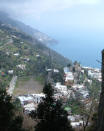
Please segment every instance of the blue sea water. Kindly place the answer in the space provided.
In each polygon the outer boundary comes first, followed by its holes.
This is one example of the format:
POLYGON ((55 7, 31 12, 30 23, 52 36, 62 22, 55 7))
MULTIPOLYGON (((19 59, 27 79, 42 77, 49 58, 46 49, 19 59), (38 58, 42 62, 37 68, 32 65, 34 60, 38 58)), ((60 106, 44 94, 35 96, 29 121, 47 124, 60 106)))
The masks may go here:
POLYGON ((51 46, 51 48, 55 50, 64 56, 68 58, 74 62, 75 61, 81 62, 79 63, 84 66, 89 66, 95 68, 101 68, 101 63, 97 62, 98 61, 102 62, 101 61, 101 51, 103 50, 104 46, 104 40, 103 36, 97 37, 100 35, 94 35, 96 34, 92 35, 88 34, 87 35, 83 34, 85 35, 70 35, 67 37, 68 36, 62 37, 64 36, 60 37, 60 35, 57 37, 53 36, 58 40, 58 44, 51 46))

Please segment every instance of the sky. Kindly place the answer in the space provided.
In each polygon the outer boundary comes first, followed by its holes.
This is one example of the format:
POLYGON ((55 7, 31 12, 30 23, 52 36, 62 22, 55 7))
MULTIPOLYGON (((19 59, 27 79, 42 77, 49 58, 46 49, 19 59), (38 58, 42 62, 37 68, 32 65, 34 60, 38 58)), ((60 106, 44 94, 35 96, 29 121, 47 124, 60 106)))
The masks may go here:
MULTIPOLYGON (((91 55, 91 52, 92 54, 92 58, 97 57, 96 54, 92 53, 94 50, 97 54, 98 51, 100 53, 103 48, 104 38, 103 39, 104 29, 104 1, 102 0, 0 0, 0 10, 2 10, 10 14, 10 16, 15 18, 45 33, 59 41, 60 46, 58 47, 60 48, 64 46, 65 44, 66 48, 66 49, 70 47, 71 47, 71 51, 79 51, 76 49, 76 50, 73 48, 78 48, 80 50, 79 57, 73 57, 74 60, 79 59, 80 60, 82 55, 84 55, 82 51, 84 49, 85 54, 86 58, 88 53, 88 58, 90 57, 89 54, 91 55), (84 48, 79 48, 79 47, 83 47, 84 48), (89 47, 90 49, 87 48, 89 47)), ((64 51, 60 51, 63 49, 57 49, 60 53, 64 54, 64 51)), ((74 55, 69 53, 69 58, 72 55, 74 55)), ((66 57, 68 56, 67 52, 66 57)), ((84 60, 85 58, 82 59, 84 60)), ((83 61, 81 62, 84 63, 83 61)))
POLYGON ((62 29, 67 31, 68 30, 75 30, 73 29, 80 30, 86 30, 90 29, 95 30, 100 30, 103 28, 104 30, 104 11, 103 4, 104 4, 103 0, 0 0, 0 10, 3 10, 7 12, 13 17, 33 26, 34 27, 46 32, 47 34, 49 29, 51 33, 51 30, 53 34, 54 30, 53 32, 54 29, 58 30, 62 29))
POLYGON ((104 27, 104 4, 103 0, 0 0, 0 10, 3 10, 7 12, 13 17, 22 21, 25 23, 30 25, 44 32, 54 36, 53 34, 56 33, 60 34, 59 30, 61 30, 64 32, 70 31, 69 30, 78 32, 83 31, 85 30, 86 32, 90 30, 89 29, 95 32, 102 31, 103 31, 104 27))

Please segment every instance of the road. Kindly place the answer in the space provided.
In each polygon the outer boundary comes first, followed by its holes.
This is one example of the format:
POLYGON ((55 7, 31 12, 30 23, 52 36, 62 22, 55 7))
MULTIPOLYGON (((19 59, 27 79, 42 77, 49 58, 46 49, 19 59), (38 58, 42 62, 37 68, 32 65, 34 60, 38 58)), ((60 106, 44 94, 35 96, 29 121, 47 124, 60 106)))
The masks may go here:
POLYGON ((12 81, 11 79, 10 85, 8 91, 7 91, 9 95, 12 95, 15 87, 16 86, 17 76, 13 76, 12 81))

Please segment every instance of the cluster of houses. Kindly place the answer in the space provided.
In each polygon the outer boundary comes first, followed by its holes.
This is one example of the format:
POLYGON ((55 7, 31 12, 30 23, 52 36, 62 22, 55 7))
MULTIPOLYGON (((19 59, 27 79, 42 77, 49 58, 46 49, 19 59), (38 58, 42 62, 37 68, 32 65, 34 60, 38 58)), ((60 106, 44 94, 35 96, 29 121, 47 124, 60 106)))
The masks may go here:
POLYGON ((20 96, 18 96, 18 98, 20 101, 25 113, 29 113, 34 110, 36 110, 36 109, 38 105, 43 99, 44 97, 45 99, 45 95, 42 93, 40 94, 31 94, 20 96))
POLYGON ((82 84, 83 85, 78 84, 74 84, 72 87, 75 92, 76 90, 77 94, 78 92, 81 98, 82 96, 82 99, 85 99, 89 97, 89 92, 86 87, 86 86, 82 84))
MULTIPOLYGON (((63 98, 61 99, 66 100, 72 98, 78 98, 79 95, 80 99, 81 102, 86 104, 87 106, 90 103, 89 98, 89 92, 87 88, 84 83, 84 81, 82 84, 78 84, 76 81, 76 76, 78 72, 80 72, 84 74, 85 69, 87 69, 88 73, 88 77, 89 76, 92 78, 94 78, 100 81, 101 79, 101 70, 97 69, 89 68, 85 67, 81 68, 80 66, 75 66, 75 71, 70 70, 68 67, 65 67, 64 70, 64 79, 65 83, 63 85, 59 82, 55 83, 54 86, 55 93, 54 94, 54 98, 58 100, 58 99, 63 98)), ((36 109, 38 105, 43 99, 44 97, 45 99, 45 94, 41 93, 42 94, 32 94, 20 96, 18 96, 18 98, 20 101, 22 106, 23 106, 25 113, 28 113, 32 111, 32 110, 36 110, 36 109)), ((79 127, 82 123, 81 119, 77 118, 81 116, 76 115, 78 116, 71 116, 67 117, 72 121, 72 126, 77 126, 79 127)), ((54 68, 54 72, 59 73, 59 70, 55 69, 54 68)), ((85 80, 91 84, 91 79, 90 79, 85 80)), ((49 72, 52 70, 50 69, 45 69, 49 72)))
POLYGON ((90 76, 92 78, 96 79, 101 82, 102 78, 101 74, 101 70, 99 69, 94 68, 96 69, 93 68, 88 68, 88 76, 90 76))

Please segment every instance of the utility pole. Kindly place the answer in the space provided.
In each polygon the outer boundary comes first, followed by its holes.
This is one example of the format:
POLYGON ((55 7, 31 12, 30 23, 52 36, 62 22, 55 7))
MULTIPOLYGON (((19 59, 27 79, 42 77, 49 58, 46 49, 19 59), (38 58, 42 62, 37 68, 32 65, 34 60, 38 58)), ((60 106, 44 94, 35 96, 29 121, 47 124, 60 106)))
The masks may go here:
POLYGON ((48 71, 47 82, 47 83, 51 83, 51 85, 53 81, 52 76, 53 72, 52 61, 52 57, 50 47, 49 49, 49 66, 50 70, 48 71))
POLYGON ((97 131, 104 131, 104 49, 102 52, 102 80, 101 89, 102 87, 101 91, 99 104, 98 113, 98 118, 97 127, 97 131))

